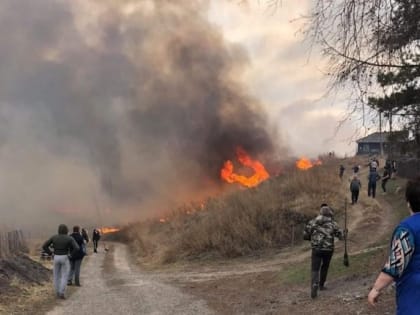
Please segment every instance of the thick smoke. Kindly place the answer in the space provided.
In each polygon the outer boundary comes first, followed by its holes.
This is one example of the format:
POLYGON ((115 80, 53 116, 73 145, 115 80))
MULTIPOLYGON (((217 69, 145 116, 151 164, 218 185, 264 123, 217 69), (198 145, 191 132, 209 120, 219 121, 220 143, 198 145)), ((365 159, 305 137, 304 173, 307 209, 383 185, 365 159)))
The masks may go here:
POLYGON ((123 1, 5 0, 0 2, 0 189, 0 213, 8 224, 18 225, 21 215, 34 217, 33 223, 62 220, 63 216, 72 220, 114 220, 118 216, 126 218, 166 207, 172 202, 193 199, 219 183, 219 170, 224 160, 234 157, 235 146, 241 145, 253 155, 268 156, 274 149, 267 130, 267 121, 257 102, 242 89, 238 77, 247 58, 241 48, 226 43, 218 31, 206 18, 206 1, 190 0, 123 1))

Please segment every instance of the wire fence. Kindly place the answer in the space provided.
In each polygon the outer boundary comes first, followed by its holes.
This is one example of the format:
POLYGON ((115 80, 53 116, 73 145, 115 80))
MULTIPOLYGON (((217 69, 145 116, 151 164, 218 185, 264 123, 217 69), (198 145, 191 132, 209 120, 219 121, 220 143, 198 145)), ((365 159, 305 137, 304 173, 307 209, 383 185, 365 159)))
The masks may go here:
POLYGON ((16 230, 7 232, 0 231, 0 258, 5 258, 18 253, 27 252, 28 250, 27 244, 23 232, 20 230, 16 230))

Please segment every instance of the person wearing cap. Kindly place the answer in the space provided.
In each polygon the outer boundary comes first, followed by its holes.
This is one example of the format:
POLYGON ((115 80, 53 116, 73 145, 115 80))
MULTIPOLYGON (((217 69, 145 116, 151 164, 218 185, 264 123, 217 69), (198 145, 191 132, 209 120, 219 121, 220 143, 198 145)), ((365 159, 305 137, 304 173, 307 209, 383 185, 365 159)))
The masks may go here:
POLYGON ((304 228, 304 239, 311 241, 312 252, 311 263, 311 298, 317 298, 318 290, 326 290, 325 284, 327 277, 329 265, 334 251, 334 237, 338 237, 341 241, 344 239, 344 233, 333 219, 334 213, 333 209, 325 203, 323 203, 320 208, 320 212, 318 216, 311 220, 304 228))

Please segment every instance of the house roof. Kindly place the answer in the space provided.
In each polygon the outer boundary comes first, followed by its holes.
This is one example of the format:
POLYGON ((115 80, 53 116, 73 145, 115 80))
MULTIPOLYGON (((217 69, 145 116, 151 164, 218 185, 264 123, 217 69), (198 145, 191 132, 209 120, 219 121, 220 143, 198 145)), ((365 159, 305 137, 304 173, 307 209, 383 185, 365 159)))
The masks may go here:
POLYGON ((389 132, 385 132, 379 133, 381 132, 376 132, 355 141, 358 143, 384 143, 388 142, 388 137, 390 133, 389 132))

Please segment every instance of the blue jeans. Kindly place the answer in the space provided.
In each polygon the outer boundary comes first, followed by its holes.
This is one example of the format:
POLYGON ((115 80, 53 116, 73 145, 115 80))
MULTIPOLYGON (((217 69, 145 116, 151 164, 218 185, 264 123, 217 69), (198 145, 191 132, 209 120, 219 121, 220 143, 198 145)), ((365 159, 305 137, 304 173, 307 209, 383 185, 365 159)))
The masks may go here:
POLYGON ((55 292, 56 290, 57 295, 64 295, 66 289, 68 276, 70 268, 70 263, 69 259, 67 255, 54 255, 54 264, 53 273, 55 292))

